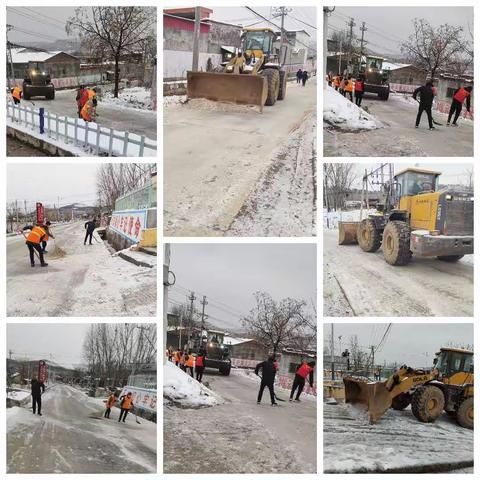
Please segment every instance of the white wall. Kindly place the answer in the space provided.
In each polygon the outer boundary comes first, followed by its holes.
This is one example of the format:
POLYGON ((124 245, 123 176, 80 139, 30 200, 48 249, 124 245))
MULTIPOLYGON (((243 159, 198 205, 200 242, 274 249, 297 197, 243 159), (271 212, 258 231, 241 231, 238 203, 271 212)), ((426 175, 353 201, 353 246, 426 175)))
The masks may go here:
MULTIPOLYGON (((186 78, 186 72, 191 70, 193 53, 188 51, 163 50, 163 78, 186 78)), ((213 67, 220 65, 223 57, 219 54, 200 52, 199 59, 199 71, 206 71, 206 67, 208 58, 211 58, 213 67)))

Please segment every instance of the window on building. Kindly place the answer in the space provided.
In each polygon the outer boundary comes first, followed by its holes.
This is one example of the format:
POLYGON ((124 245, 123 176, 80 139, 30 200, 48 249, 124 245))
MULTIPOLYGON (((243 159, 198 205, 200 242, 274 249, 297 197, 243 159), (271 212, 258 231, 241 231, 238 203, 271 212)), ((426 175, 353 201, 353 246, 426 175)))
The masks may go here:
POLYGON ((446 97, 448 98, 452 98, 456 90, 456 88, 448 87, 447 88, 446 97))
POLYGON ((294 362, 293 363, 289 363, 288 372, 291 374, 295 374, 298 367, 298 364, 294 362))

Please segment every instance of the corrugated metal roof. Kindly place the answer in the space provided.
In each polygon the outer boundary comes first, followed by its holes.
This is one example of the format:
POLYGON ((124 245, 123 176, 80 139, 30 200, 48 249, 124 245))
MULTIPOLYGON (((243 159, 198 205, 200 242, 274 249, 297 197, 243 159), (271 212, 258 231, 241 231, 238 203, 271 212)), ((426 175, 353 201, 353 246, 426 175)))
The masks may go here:
POLYGON ((53 51, 45 52, 35 51, 31 51, 27 49, 12 49, 12 60, 14 64, 17 63, 22 64, 30 62, 43 62, 61 53, 65 53, 73 58, 77 58, 63 51, 53 51))

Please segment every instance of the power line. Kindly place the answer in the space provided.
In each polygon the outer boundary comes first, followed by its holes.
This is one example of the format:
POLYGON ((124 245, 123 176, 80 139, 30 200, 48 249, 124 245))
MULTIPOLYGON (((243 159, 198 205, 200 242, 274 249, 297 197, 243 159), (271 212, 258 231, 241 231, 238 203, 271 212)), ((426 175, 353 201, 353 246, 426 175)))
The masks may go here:
POLYGON ((287 16, 298 22, 299 22, 313 29, 317 30, 317 27, 314 26, 308 23, 298 19, 291 15, 292 14, 287 13, 286 16, 287 16))
POLYGON ((63 28, 58 25, 46 20, 42 20, 34 17, 24 12, 23 12, 11 7, 7 7, 7 9, 11 11, 13 13, 29 20, 32 21, 36 22, 42 25, 47 25, 56 29, 61 30, 65 33, 65 26, 63 26, 63 28))
POLYGON ((37 32, 30 32, 26 30, 24 30, 18 27, 12 26, 14 27, 14 31, 20 32, 30 36, 38 38, 39 37, 48 40, 59 40, 57 39, 59 38, 44 34, 41 34, 37 32))

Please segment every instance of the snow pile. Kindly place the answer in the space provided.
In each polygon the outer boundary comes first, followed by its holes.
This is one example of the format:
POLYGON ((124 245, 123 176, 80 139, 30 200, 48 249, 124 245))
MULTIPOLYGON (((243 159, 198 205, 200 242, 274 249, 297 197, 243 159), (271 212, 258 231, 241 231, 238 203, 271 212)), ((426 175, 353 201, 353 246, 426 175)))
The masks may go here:
POLYGON ((196 98, 192 99, 189 99, 185 105, 193 109, 201 111, 212 112, 232 113, 239 114, 244 113, 259 114, 259 110, 257 106, 251 105, 242 105, 233 103, 223 102, 219 102, 203 98, 196 98))
POLYGON ((30 397, 31 393, 30 391, 24 390, 13 390, 11 391, 7 391, 7 399, 12 400, 17 402, 21 402, 27 398, 30 397))
POLYGON ((130 108, 153 111, 152 110, 151 90, 141 87, 131 87, 122 89, 119 93, 118 98, 114 98, 112 90, 104 93, 99 103, 100 107, 104 103, 108 105, 118 106, 122 108, 130 108))
POLYGON ((187 102, 187 96, 185 95, 173 95, 171 96, 164 96, 163 99, 163 106, 166 107, 183 104, 187 102))
POLYGON ((340 94, 331 87, 326 87, 325 94, 323 112, 323 117, 325 122, 337 128, 344 130, 370 130, 382 127, 381 122, 372 115, 366 112, 362 109, 358 107, 348 99, 340 94))
POLYGON ((223 403, 221 397, 204 386, 171 362, 168 362, 164 367, 164 380, 163 384, 164 398, 185 408, 190 408, 209 407, 223 403))
POLYGON ((324 229, 330 229, 337 230, 339 222, 359 222, 361 219, 365 219, 369 215, 377 213, 375 209, 363 209, 362 218, 361 218, 360 214, 361 212, 362 211, 359 209, 348 211, 332 211, 328 212, 324 209, 323 216, 323 221, 324 229))

